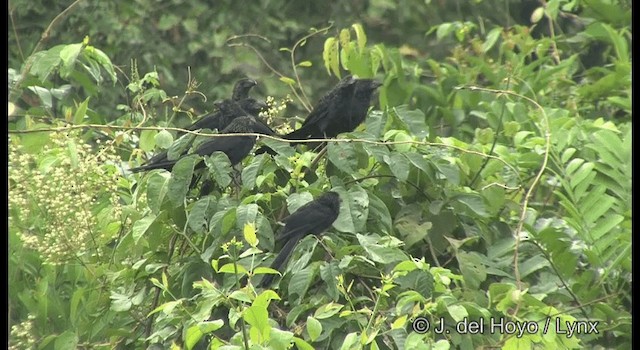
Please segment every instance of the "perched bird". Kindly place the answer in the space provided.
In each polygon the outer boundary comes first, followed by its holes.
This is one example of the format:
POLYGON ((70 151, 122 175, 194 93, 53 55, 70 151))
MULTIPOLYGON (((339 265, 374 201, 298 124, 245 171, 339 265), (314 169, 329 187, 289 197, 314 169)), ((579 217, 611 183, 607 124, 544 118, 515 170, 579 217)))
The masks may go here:
POLYGON ((333 137, 338 135, 340 127, 339 124, 342 124, 342 119, 347 117, 349 110, 349 106, 355 87, 356 79, 349 75, 341 80, 338 84, 328 92, 322 96, 307 117, 300 128, 284 136, 284 138, 290 139, 301 140, 312 138, 333 137))
MULTIPOLYGON (((234 119, 241 116, 248 115, 257 116, 262 109, 267 107, 266 103, 250 98, 246 98, 238 101, 227 99, 214 103, 218 110, 204 116, 189 126, 184 129, 194 131, 200 129, 223 130, 234 119)), ((179 132, 178 135, 179 136, 184 132, 179 132)))
MULTIPOLYGON (((245 99, 239 102, 235 102, 231 100, 228 99, 213 103, 219 109, 216 113, 208 117, 206 116, 186 129, 194 131, 203 128, 222 130, 228 126, 234 118, 247 115, 253 115, 253 111, 261 109, 267 105, 253 99, 245 99), (242 106, 248 106, 246 109, 242 106)), ((151 166, 168 161, 168 151, 164 150, 151 157, 143 166, 151 166)), ((187 153, 190 145, 187 145, 181 156, 187 153)), ((270 128, 270 134, 274 134, 270 128)))
MULTIPOLYGON (((215 129, 222 130, 228 125, 233 118, 243 115, 248 114, 257 116, 261 110, 267 107, 266 103, 249 97, 249 93, 252 88, 258 84, 254 79, 244 78, 237 81, 234 86, 231 98, 213 104, 219 109, 202 117, 198 120, 184 129, 192 131, 208 128, 212 130, 215 129), (245 113, 240 113, 230 114, 229 109, 232 105, 232 102, 236 102, 245 113), (221 104, 226 107, 226 111, 220 108, 221 104)), ((178 137, 185 132, 178 132, 178 137)))
MULTIPOLYGON (((210 155, 217 151, 225 153, 228 157, 232 166, 243 160, 248 154, 256 143, 256 136, 232 136, 228 137, 216 137, 201 144, 193 153, 203 156, 210 155)), ((224 134, 235 133, 257 133, 269 135, 273 135, 273 131, 253 116, 242 116, 232 120, 230 124, 220 132, 224 134)), ((188 156, 184 153, 181 157, 175 160, 164 160, 131 169, 132 173, 157 169, 165 169, 170 171, 179 159, 188 156)), ((200 162, 195 169, 204 168, 204 162, 200 162)))
POLYGON ((324 96, 320 100, 305 120, 300 128, 286 135, 285 138, 289 139, 302 140, 309 138, 330 138, 335 137, 340 133, 353 131, 358 125, 364 121, 374 92, 381 84, 375 80, 369 79, 356 79, 351 76, 347 76, 340 81, 335 87, 324 96))
MULTIPOLYGON (((292 140, 302 140, 314 138, 332 138, 343 132, 351 132, 365 120, 374 91, 383 84, 371 79, 358 79, 348 74, 338 84, 323 96, 308 115, 300 128, 281 137, 292 140)), ((264 153, 277 154, 271 148, 264 146, 259 149, 256 154, 264 153)), ((318 143, 307 143, 308 146, 316 147, 318 143)))
MULTIPOLYGON (((303 238, 309 234, 320 235, 329 228, 337 218, 339 214, 341 201, 338 193, 330 191, 324 194, 318 198, 304 205, 282 221, 286 224, 283 231, 277 239, 278 242, 284 242, 284 245, 272 263, 271 268, 278 270, 282 272, 283 268, 298 242, 303 238)), ((263 288, 269 286, 275 275, 269 274, 264 276, 258 286, 263 288)))
POLYGON ((244 78, 239 80, 238 80, 234 86, 231 99, 235 101, 239 101, 248 98, 249 93, 251 89, 257 85, 257 83, 254 79, 244 78))

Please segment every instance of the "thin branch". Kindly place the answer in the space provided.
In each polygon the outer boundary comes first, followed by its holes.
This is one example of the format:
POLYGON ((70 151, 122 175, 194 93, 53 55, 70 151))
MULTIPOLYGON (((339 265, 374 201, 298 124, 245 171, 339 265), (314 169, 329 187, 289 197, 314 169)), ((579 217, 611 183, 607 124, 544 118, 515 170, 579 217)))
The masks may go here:
MULTIPOLYGON (((247 47, 254 51, 259 58, 270 70, 281 78, 287 77, 281 73, 271 66, 262 55, 256 48, 249 44, 243 43, 235 43, 233 44, 228 44, 229 47, 239 46, 242 47, 247 47)), ((311 110, 304 104, 304 101, 296 90, 292 85, 287 84, 290 88, 298 100, 304 105, 307 110, 311 110)))
POLYGON ((25 59, 20 43, 20 41, 16 28, 13 15, 13 9, 9 9, 9 15, 13 32, 16 39, 16 44, 22 61, 26 60, 25 59))
POLYGON ((304 101, 301 101, 306 109, 311 112, 310 103, 308 97, 304 91, 299 75, 297 71, 295 60, 295 51, 299 45, 300 45, 308 39, 320 33, 324 34, 334 25, 330 23, 330 25, 324 28, 318 30, 303 37, 295 43, 290 52, 291 62, 293 70, 294 75, 296 79, 298 86, 304 98, 304 101))
MULTIPOLYGON (((536 101, 530 98, 508 90, 501 90, 477 87, 475 86, 463 86, 459 89, 468 89, 472 91, 479 91, 493 93, 499 96, 506 95, 512 95, 523 99, 531 103, 541 112, 545 125, 545 149, 542 164, 525 195, 524 199, 522 203, 519 221, 515 234, 514 271, 517 287, 522 290, 522 285, 519 267, 519 247, 521 240, 521 234, 525 220, 525 218, 529 203, 535 189, 545 171, 546 171, 549 158, 551 142, 550 138, 551 134, 549 127, 549 120, 543 107, 536 101)), ((519 302, 514 312, 514 316, 521 305, 519 302)))
POLYGON ((378 141, 363 139, 350 139, 344 138, 338 139, 316 138, 301 140, 290 140, 275 136, 253 133, 209 134, 173 127, 149 127, 137 126, 135 127, 127 126, 92 124, 85 124, 83 125, 69 125, 64 127, 22 130, 9 130, 9 134, 24 134, 40 132, 65 132, 69 130, 87 128, 114 130, 154 130, 158 131, 167 130, 184 132, 200 136, 213 137, 253 136, 271 139, 282 142, 291 143, 305 143, 322 142, 345 143, 354 142, 378 145, 396 145, 409 144, 427 146, 433 146, 454 149, 463 153, 478 155, 478 156, 491 158, 499 161, 509 168, 518 176, 518 171, 511 165, 499 157, 472 150, 465 149, 461 147, 444 143, 409 140, 403 141, 378 141))
MULTIPOLYGON (((500 115, 498 121, 498 126, 494 137, 493 142, 489 151, 488 154, 493 154, 498 141, 499 134, 502 130, 502 122, 506 108, 506 103, 503 102, 500 115)), ((476 181, 480 176, 481 172, 485 169, 490 159, 486 157, 483 163, 469 184, 470 187, 473 187, 476 181)), ((506 86, 509 87, 511 80, 508 76, 506 86)))

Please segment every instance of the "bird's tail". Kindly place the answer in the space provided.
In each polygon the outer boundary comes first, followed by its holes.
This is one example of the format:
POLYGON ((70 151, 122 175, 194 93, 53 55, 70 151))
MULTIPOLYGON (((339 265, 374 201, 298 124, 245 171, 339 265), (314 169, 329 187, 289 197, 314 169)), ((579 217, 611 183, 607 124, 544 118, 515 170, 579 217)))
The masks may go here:
POLYGON ((305 127, 306 126, 302 126, 302 127, 298 129, 293 131, 290 133, 283 136, 283 138, 291 140, 303 140, 309 138, 310 134, 305 127))
POLYGON ((133 173, 136 173, 146 171, 157 169, 164 169, 170 171, 175 163, 175 161, 170 161, 168 162, 163 162, 146 165, 145 165, 138 167, 132 168, 129 170, 133 173))
MULTIPOLYGON (((272 263, 270 267, 283 273, 283 267, 287 262, 295 247, 299 241, 301 237, 293 237, 287 241, 272 263)), ((274 274, 266 274, 261 281, 257 287, 264 288, 270 285, 274 278, 274 274)))

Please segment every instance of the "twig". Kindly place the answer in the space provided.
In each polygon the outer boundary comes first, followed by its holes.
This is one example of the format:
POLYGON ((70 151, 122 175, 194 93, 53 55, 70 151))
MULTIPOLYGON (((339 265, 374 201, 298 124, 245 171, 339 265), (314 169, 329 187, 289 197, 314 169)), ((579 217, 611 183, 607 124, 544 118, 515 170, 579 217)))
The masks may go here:
MULTIPOLYGON (((281 78, 287 77, 281 73, 271 66, 262 55, 256 48, 249 44, 243 43, 235 43, 233 44, 228 44, 229 47, 239 46, 242 47, 247 47, 254 51, 259 58, 270 70, 281 78)), ((310 112, 310 108, 305 105, 304 101, 296 90, 292 85, 287 84, 290 88, 296 97, 303 105, 310 112)))
POLYGON ((9 9, 9 15, 13 32, 16 39, 16 44, 22 61, 26 60, 25 59, 24 54, 21 47, 19 37, 16 28, 13 15, 13 9, 9 9))
POLYGON ((427 146, 433 146, 454 149, 463 153, 472 154, 484 157, 495 159, 499 161, 512 170, 515 175, 519 177, 519 173, 514 167, 504 160, 499 157, 472 150, 462 148, 458 146, 442 143, 410 140, 402 141, 378 141, 363 139, 352 139, 342 138, 338 139, 334 138, 329 139, 323 138, 300 140, 293 140, 285 139, 280 137, 255 133, 208 134, 174 127, 149 127, 137 126, 135 127, 127 126, 92 124, 86 124, 82 125, 69 125, 64 127, 23 130, 9 130, 9 134, 23 134, 41 132, 65 132, 69 130, 87 128, 114 130, 154 130, 158 131, 167 130, 184 132, 200 136, 213 137, 255 136, 271 139, 282 142, 291 143, 302 143, 325 142, 344 143, 355 142, 378 145, 396 145, 409 144, 427 146))
MULTIPOLYGON (((549 158, 551 141, 550 140, 551 133, 549 127, 548 117, 542 106, 536 101, 530 98, 508 90, 501 90, 477 87, 475 86, 464 86, 459 89, 468 89, 472 91, 481 91, 496 94, 499 96, 504 95, 512 95, 523 99, 529 102, 539 109, 545 123, 545 150, 543 158, 543 162, 530 187, 527 191, 522 204, 518 225, 516 229, 515 236, 514 267, 514 273, 517 285, 520 290, 522 289, 522 285, 519 267, 519 247, 521 239, 521 235, 529 202, 533 194, 533 192, 539 182, 547 167, 549 158)), ((521 302, 519 302, 514 312, 514 316, 518 312, 521 302)))
POLYGON ((296 79, 298 86, 304 98, 304 101, 300 100, 307 111, 311 111, 310 102, 304 91, 296 66, 295 61, 295 51, 297 47, 311 37, 320 33, 326 33, 334 24, 330 24, 329 26, 316 31, 307 35, 303 37, 295 43, 290 52, 291 62, 293 70, 294 75, 296 79))

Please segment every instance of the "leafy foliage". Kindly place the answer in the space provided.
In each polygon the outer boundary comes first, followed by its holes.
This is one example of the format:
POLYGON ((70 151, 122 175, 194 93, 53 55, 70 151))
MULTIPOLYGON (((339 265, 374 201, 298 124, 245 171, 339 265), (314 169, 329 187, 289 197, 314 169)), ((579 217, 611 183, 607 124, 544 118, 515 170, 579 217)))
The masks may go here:
MULTIPOLYGON (((285 130, 300 124, 293 116, 313 105, 307 93, 322 94, 320 87, 347 73, 382 80, 378 102, 361 126, 328 142, 326 154, 304 147, 292 148, 286 140, 260 139, 278 154, 248 156, 236 170, 222 153, 205 157, 205 176, 214 183, 210 195, 198 196, 199 188, 191 189, 195 157, 182 158, 170 173, 161 169, 134 175, 126 170, 141 163, 149 152, 166 149, 171 158, 195 138, 190 133, 175 141, 176 129, 197 114, 192 97, 203 95, 192 78, 181 97, 166 88, 178 86, 174 73, 188 65, 190 55, 216 59, 213 67, 225 85, 212 84, 204 94, 220 96, 233 84, 233 62, 256 67, 262 59, 246 47, 265 53, 264 47, 234 37, 236 57, 204 48, 221 48, 242 23, 229 23, 238 2, 219 2, 214 22, 203 20, 214 11, 199 3, 170 2, 157 9, 152 1, 129 5, 97 4, 93 8, 122 14, 89 25, 70 18, 90 38, 40 49, 10 68, 9 212, 10 344, 13 348, 267 348, 422 349, 630 347, 631 332, 631 173, 630 22, 628 2, 593 1, 548 1, 544 7, 519 5, 533 25, 505 22, 495 13, 496 1, 479 1, 464 5, 469 14, 486 13, 486 23, 443 7, 407 5, 405 9, 390 1, 371 2, 363 22, 348 21, 331 28, 313 29, 295 42, 288 35, 303 33, 311 22, 285 15, 295 9, 315 19, 328 4, 296 5, 264 15, 268 5, 253 9, 263 20, 253 28, 272 28, 276 23, 286 30, 261 31, 284 47, 285 59, 271 52, 261 55, 279 79, 262 72, 257 80, 284 102, 293 94, 299 107, 294 112, 270 98, 269 122, 285 130), (331 188, 343 199, 338 219, 323 237, 306 237, 298 244, 275 289, 256 289, 273 257, 280 219, 331 188), (407 31, 406 40, 386 41, 428 14, 440 20, 426 34, 407 31), (494 321, 528 326, 525 331, 461 331, 476 321, 488 326, 494 321), (389 10, 404 20, 383 36, 371 20, 384 26, 389 10), (116 35, 126 29, 121 20, 130 20, 126 49, 115 54, 111 46, 126 42, 116 35), (134 53, 133 43, 158 47, 158 57, 134 53), (596 325, 597 333, 588 328, 568 337, 570 325, 596 325), (118 66, 131 61, 131 76, 123 81, 118 66), (165 42, 150 35, 149 27, 173 38, 165 42), (436 56, 424 54, 435 43, 445 48, 436 56), (187 49, 169 50, 176 42, 185 42, 187 49), (432 327, 424 333, 417 325, 426 320, 432 327), (599 48, 597 57, 585 53, 599 48)), ((24 5, 14 11, 19 18, 38 7, 24 5)), ((340 5, 331 10, 357 11, 359 4, 340 5)), ((214 136, 203 134, 195 142, 214 136)))

